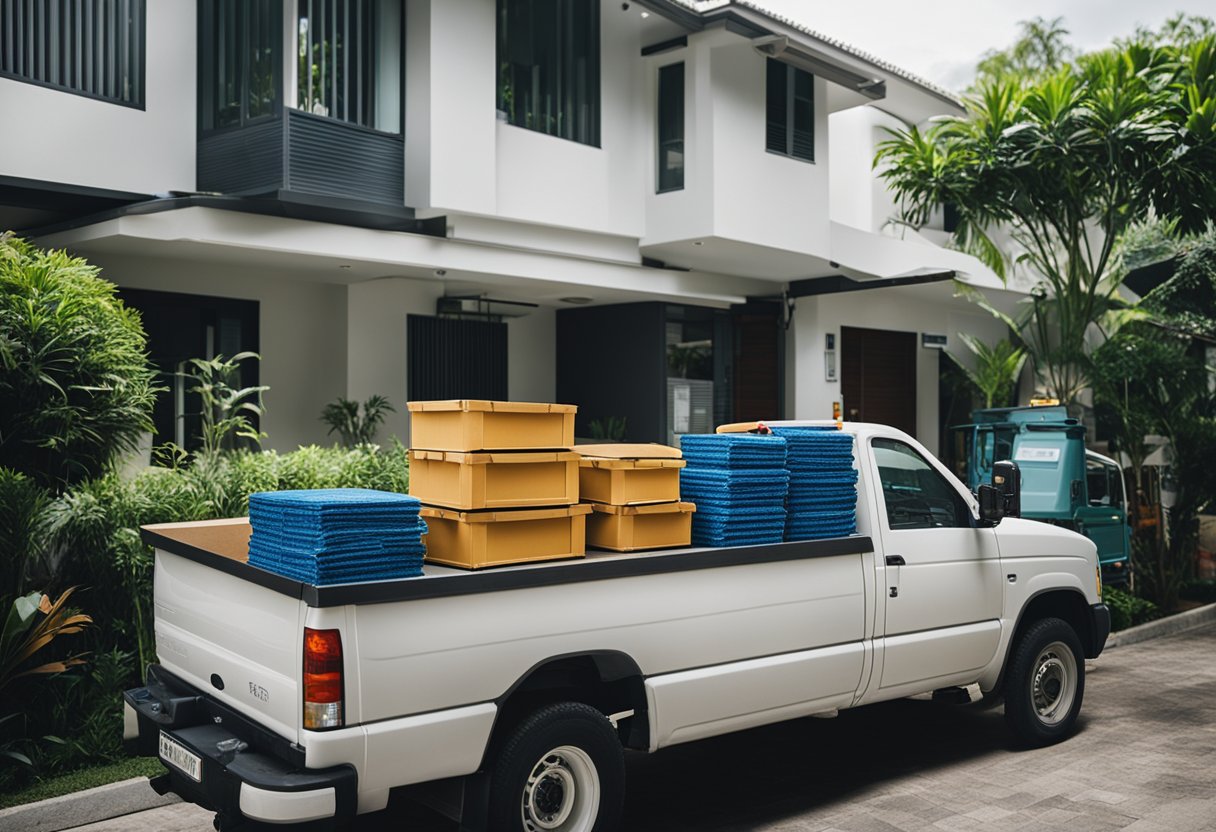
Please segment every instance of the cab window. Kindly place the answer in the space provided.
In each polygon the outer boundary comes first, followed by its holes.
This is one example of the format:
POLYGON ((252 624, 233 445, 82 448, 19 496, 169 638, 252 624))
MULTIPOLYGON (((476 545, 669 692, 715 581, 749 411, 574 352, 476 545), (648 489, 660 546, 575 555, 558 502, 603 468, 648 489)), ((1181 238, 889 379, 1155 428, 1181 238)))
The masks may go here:
POLYGON ((912 447, 898 440, 875 437, 871 446, 878 469, 886 508, 888 524, 892 530, 972 526, 970 508, 956 489, 912 447))
POLYGON ((1123 507, 1124 501, 1121 473, 1120 468, 1096 459, 1086 459, 1086 473, 1088 497, 1088 504, 1092 507, 1112 507, 1119 508, 1123 507))

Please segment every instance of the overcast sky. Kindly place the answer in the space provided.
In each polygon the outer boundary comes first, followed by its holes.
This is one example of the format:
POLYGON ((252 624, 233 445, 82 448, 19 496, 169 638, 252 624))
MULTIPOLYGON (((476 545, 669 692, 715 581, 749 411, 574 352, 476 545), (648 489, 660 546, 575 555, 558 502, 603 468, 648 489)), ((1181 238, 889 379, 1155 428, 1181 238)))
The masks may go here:
POLYGON ((1016 0, 851 0, 756 0, 760 3, 825 35, 838 39, 948 88, 961 89, 971 80, 976 62, 988 49, 1004 48, 1016 39, 1019 21, 1039 16, 1049 19, 1062 15, 1072 43, 1083 51, 1108 45, 1114 37, 1130 34, 1139 23, 1153 28, 1178 11, 1216 17, 1216 0, 1016 0))

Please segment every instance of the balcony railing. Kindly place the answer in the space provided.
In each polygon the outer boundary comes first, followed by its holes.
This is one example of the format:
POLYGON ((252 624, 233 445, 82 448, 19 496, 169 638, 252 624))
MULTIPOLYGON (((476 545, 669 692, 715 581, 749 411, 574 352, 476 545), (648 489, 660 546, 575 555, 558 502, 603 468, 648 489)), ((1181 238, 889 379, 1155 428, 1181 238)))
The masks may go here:
POLYGON ((279 192, 345 199, 400 208, 404 203, 404 137, 284 107, 277 115, 248 124, 205 133, 199 136, 197 160, 197 190, 244 196, 275 194, 279 192))

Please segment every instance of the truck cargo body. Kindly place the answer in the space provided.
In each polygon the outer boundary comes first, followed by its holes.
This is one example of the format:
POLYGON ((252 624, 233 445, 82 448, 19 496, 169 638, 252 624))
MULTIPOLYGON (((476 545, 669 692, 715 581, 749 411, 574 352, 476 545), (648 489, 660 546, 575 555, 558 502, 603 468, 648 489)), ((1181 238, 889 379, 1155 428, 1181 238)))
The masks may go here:
POLYGON ((648 751, 773 722, 974 682, 986 691, 1001 689, 1011 647, 1038 619, 1066 620, 1086 657, 1099 654, 1110 625, 1095 577, 1094 544, 1071 532, 1010 517, 997 525, 980 519, 971 493, 913 440, 889 427, 845 425, 856 438, 859 534, 845 538, 729 548, 665 550, 640 554, 593 553, 583 560, 525 564, 476 573, 428 564, 423 578, 321 587, 306 585, 247 565, 239 556, 241 520, 147 528, 144 536, 156 547, 155 598, 158 661, 146 687, 127 692, 128 738, 143 753, 160 754, 171 774, 155 784, 215 810, 225 827, 294 821, 324 826, 385 807, 393 789, 450 778, 493 777, 505 738, 548 703, 588 704, 612 724, 622 745, 648 751), (341 726, 322 729, 305 728, 304 634, 318 630, 340 633, 341 726))

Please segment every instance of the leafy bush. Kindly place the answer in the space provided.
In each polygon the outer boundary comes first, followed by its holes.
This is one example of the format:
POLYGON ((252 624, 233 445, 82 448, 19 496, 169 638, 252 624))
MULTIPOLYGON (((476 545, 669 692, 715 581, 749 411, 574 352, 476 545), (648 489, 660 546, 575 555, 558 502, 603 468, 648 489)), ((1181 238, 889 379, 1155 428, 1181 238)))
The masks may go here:
POLYGON ((1113 587, 1104 587, 1103 592, 1103 599, 1110 610, 1112 621, 1112 631, 1122 630, 1158 618, 1160 614, 1157 605, 1150 601, 1113 587))
POLYGON ((260 360, 260 356, 252 352, 243 352, 226 359, 221 355, 211 359, 194 358, 186 363, 192 370, 176 373, 191 384, 186 392, 200 395, 201 403, 201 441, 203 453, 210 454, 238 448, 238 440, 243 439, 257 447, 264 435, 253 422, 265 414, 262 394, 270 388, 264 385, 241 388, 239 384, 241 362, 249 359, 260 360))
POLYGON ((39 559, 43 544, 43 513, 50 500, 50 494, 28 477, 8 468, 0 467, 0 602, 10 593, 19 594, 27 589, 31 569, 39 559))
POLYGON ((0 235, 0 465, 30 476, 41 485, 55 489, 101 474, 120 453, 135 449, 143 433, 152 429, 151 412, 156 389, 139 315, 116 299, 114 285, 97 277, 98 269, 62 251, 44 251, 8 235, 0 235))
POLYGON ((1210 579, 1192 579, 1183 584, 1180 594, 1181 599, 1203 603, 1216 603, 1216 580, 1210 579))
POLYGON ((341 397, 324 408, 321 418, 330 428, 327 435, 337 432, 343 446, 348 448, 372 442, 379 427, 384 421, 388 412, 396 412, 394 408, 386 397, 374 394, 361 404, 341 397))

